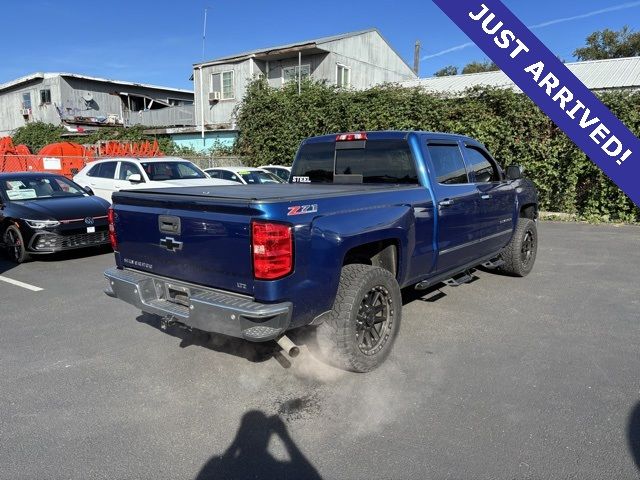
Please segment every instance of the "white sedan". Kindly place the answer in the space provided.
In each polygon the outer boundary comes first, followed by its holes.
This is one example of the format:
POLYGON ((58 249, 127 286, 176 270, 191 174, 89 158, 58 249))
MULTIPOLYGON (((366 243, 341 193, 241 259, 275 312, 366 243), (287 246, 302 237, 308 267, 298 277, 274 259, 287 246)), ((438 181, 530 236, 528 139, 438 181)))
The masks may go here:
POLYGON ((216 179, 212 179, 193 163, 181 158, 173 157, 138 158, 132 157, 123 157, 98 160, 87 164, 72 180, 97 196, 111 202, 111 196, 113 192, 125 189, 135 189, 165 187, 228 185, 233 185, 235 182, 216 179))
POLYGON ((276 175, 282 179, 286 182, 288 182, 290 177, 291 171, 291 167, 280 165, 266 165, 266 166, 259 167, 270 172, 276 175))
POLYGON ((261 168, 245 167, 219 167, 204 170, 213 179, 229 180, 237 183, 254 185, 255 184, 264 184, 287 183, 276 175, 261 168))

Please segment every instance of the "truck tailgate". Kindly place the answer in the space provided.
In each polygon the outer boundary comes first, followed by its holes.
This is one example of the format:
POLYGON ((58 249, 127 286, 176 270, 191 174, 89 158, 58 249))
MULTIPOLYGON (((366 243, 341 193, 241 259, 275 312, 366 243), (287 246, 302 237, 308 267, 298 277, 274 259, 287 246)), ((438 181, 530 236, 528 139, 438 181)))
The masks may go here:
POLYGON ((247 202, 237 202, 214 204, 195 201, 191 196, 165 196, 158 194, 139 198, 132 194, 118 196, 114 201, 116 230, 118 237, 119 264, 124 267, 144 271, 163 277, 251 295, 253 291, 253 278, 250 245, 250 223, 252 217, 260 216, 262 212, 249 206, 247 202))

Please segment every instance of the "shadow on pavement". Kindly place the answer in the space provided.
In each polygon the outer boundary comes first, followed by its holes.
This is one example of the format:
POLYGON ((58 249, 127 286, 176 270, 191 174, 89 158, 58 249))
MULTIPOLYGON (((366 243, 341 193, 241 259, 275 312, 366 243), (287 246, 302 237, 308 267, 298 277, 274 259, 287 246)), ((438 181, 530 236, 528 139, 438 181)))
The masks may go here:
POLYGON ((35 255, 31 256, 31 262, 35 261, 46 262, 53 262, 85 258, 110 253, 112 253, 112 249, 108 244, 103 246, 89 247, 70 250, 57 253, 42 255, 35 255))
POLYGON ((627 433, 629 446, 632 457, 638 470, 640 471, 640 401, 632 411, 630 415, 627 433))
POLYGON ((232 443, 222 455, 212 457, 202 468, 195 480, 231 479, 282 479, 286 478, 311 480, 322 479, 315 468, 306 458, 298 448, 290 436, 285 424, 278 415, 268 417, 263 412, 255 410, 246 413, 243 417, 235 438, 232 443), (286 450, 289 460, 280 460, 274 457, 268 450, 270 440, 273 435, 279 437, 286 450))
MULTIPOLYGON (((270 342, 258 343, 232 337, 210 333, 195 329, 190 330, 176 326, 172 326, 164 330, 161 327, 161 317, 147 313, 143 313, 135 319, 139 322, 144 323, 165 333, 181 340, 180 347, 185 348, 191 346, 197 346, 207 348, 211 350, 240 357, 245 359, 251 362, 258 363, 274 358, 281 363, 286 360, 281 353, 279 348, 275 342, 270 342)), ((285 369, 291 366, 284 364, 285 369)))
MULTIPOLYGON (((57 253, 41 255, 32 255, 26 264, 36 262, 49 263, 84 258, 106 254, 112 252, 111 247, 107 245, 106 246, 92 247, 71 250, 57 253)), ((7 258, 4 248, 0 248, 0 274, 8 271, 18 266, 19 265, 7 258)))

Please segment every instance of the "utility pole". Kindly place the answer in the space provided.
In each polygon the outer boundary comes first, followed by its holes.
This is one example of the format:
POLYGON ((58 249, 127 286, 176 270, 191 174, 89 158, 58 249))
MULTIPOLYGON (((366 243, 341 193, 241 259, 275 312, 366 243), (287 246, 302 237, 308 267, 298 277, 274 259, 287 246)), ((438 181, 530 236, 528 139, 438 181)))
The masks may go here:
POLYGON ((414 63, 413 70, 417 77, 419 74, 420 52, 421 48, 421 43, 418 39, 415 44, 414 53, 414 63))

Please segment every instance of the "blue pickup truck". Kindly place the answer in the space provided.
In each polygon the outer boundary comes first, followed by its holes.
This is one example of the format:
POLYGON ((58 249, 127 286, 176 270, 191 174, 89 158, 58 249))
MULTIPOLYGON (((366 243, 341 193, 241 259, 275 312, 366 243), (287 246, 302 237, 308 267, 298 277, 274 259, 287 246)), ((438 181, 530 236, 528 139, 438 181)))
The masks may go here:
POLYGON ((400 327, 402 305, 401 288, 425 289, 443 282, 456 286, 469 280, 468 270, 483 265, 518 277, 529 274, 536 258, 538 201, 536 189, 516 165, 503 171, 482 144, 468 137, 438 133, 393 131, 350 133, 309 138, 302 142, 293 165, 290 184, 166 188, 115 192, 109 216, 111 241, 117 266, 104 272, 109 284, 106 293, 163 318, 163 325, 174 324, 258 342, 275 340, 293 355, 297 350, 285 333, 299 327, 314 326, 319 344, 335 365, 362 373, 376 367, 387 357, 400 327))

